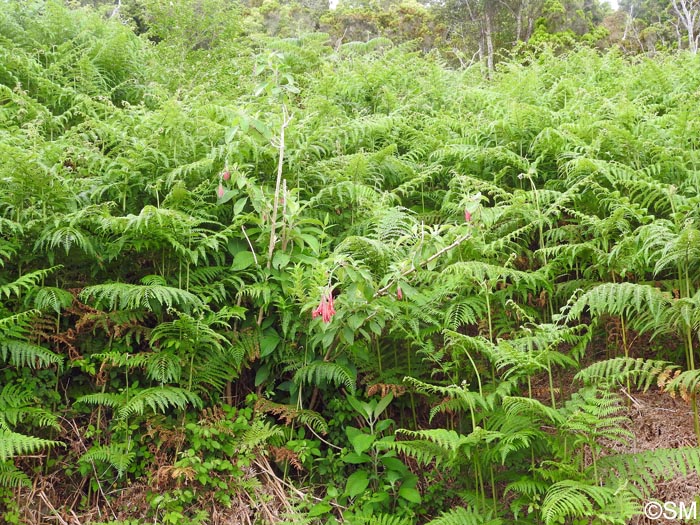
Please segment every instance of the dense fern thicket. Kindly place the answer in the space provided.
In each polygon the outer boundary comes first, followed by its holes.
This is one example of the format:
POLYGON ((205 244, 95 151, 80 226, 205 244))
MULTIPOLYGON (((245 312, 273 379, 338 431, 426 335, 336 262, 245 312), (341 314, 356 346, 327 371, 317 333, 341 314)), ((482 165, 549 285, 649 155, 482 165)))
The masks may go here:
POLYGON ((175 14, 153 2, 149 31, 138 35, 118 18, 41 1, 5 3, 0 14, 0 501, 5 523, 59 521, 143 523, 327 523, 376 524, 627 523, 660 481, 699 470, 700 453, 694 448, 621 453, 632 437, 624 424, 629 395, 654 388, 682 397, 696 413, 700 283, 699 58, 691 55, 632 60, 583 48, 560 57, 548 52, 501 64, 488 81, 478 69, 450 70, 438 57, 380 39, 331 47, 323 33, 282 40, 249 35, 236 7, 215 16, 181 7, 175 14))

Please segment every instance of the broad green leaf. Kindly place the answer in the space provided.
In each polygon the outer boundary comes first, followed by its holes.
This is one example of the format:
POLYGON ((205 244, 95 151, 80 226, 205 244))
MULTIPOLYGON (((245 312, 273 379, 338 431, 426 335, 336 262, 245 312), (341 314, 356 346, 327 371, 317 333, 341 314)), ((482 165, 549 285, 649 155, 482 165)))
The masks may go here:
POLYGON ((328 515, 332 509, 331 505, 322 502, 315 505, 310 509, 308 513, 308 517, 316 517, 326 515, 328 515))
POLYGON ((228 202, 229 201, 238 194, 238 191, 230 190, 226 189, 228 190, 225 190, 223 196, 218 199, 217 203, 219 204, 223 204, 228 202))
POLYGON ((260 367, 257 371, 255 377, 255 386, 258 387, 266 381, 270 374, 271 368, 269 364, 270 363, 266 363, 260 367))
POLYGON ((235 256, 231 268, 232 271, 240 271, 245 269, 249 267, 255 263, 255 259, 252 253, 248 251, 239 251, 235 256))
POLYGON ((349 497, 353 498, 363 493, 367 488, 369 484, 369 480, 367 472, 362 470, 359 470, 350 475, 347 481, 346 485, 345 492, 349 497))
POLYGON ((280 251, 275 253, 273 257, 272 264, 273 268, 278 269, 284 268, 289 262, 291 258, 290 255, 280 251))
POLYGON ((389 392, 389 394, 381 399, 377 404, 374 410, 374 419, 378 419, 379 417, 389 405, 393 399, 393 393, 389 392))
POLYGON ((274 352, 281 340, 280 336, 273 331, 263 335, 260 340, 260 357, 262 358, 267 356, 274 352))
POLYGON ((243 198, 238 199, 234 205, 234 215, 239 215, 242 211, 247 203, 248 199, 247 197, 243 197, 243 198))
POLYGON ((410 487, 405 486, 401 486, 398 492, 399 496, 405 499, 410 502, 417 504, 420 504, 422 500, 420 494, 417 489, 410 487))
POLYGON ((341 458, 343 462, 350 464, 361 464, 368 463, 372 461, 372 459, 369 455, 365 454, 358 454, 354 452, 350 452, 341 458))

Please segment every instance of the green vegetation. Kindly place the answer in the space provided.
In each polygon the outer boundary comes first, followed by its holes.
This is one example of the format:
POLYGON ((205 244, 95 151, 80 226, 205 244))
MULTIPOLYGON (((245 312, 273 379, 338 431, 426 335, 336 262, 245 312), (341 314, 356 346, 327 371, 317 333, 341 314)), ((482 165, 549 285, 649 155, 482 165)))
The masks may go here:
MULTIPOLYGON (((627 407, 632 395, 652 389, 676 395, 694 409, 697 435, 700 331, 700 62, 690 51, 642 58, 575 44, 525 46, 488 70, 462 66, 418 39, 396 44, 387 38, 339 42, 320 32, 282 38, 257 34, 265 9, 215 1, 132 2, 101 11, 42 1, 7 2, 0 14, 0 401, 0 506, 5 523, 61 522, 198 524, 207 523, 490 524, 628 523, 662 480, 700 471, 700 448, 630 451, 627 407)), ((565 30, 542 23, 533 34, 556 36, 565 30)))

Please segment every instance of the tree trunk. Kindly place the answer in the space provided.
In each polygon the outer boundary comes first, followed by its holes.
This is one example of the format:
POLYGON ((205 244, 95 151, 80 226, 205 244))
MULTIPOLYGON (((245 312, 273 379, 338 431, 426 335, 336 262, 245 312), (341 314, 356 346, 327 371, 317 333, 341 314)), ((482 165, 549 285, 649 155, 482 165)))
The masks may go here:
POLYGON ((527 43, 531 37, 533 32, 534 26, 534 18, 530 16, 529 18, 528 16, 528 25, 527 32, 525 40, 527 43))
POLYGON ((487 10, 484 14, 484 34, 486 43, 487 53, 487 64, 489 75, 493 72, 494 68, 494 53, 492 23, 490 14, 487 10))
MULTIPOLYGON (((680 23, 685 27, 688 38, 688 48, 693 54, 697 54, 698 46, 695 33, 698 16, 700 13, 700 7, 696 1, 690 0, 672 0, 672 5, 680 23)), ((679 39, 680 41, 680 31, 678 31, 679 39)), ((681 48, 679 40, 679 50, 681 48)))

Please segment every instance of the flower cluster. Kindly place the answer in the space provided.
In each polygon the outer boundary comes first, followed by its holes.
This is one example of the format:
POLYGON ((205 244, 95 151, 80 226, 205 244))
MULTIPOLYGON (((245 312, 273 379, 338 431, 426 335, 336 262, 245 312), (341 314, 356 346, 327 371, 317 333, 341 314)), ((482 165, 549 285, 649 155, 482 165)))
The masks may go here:
POLYGON ((323 322, 328 323, 330 322, 331 318, 336 312, 334 308, 334 301, 333 297, 332 292, 329 291, 323 295, 320 302, 318 306, 312 313, 312 318, 314 319, 319 316, 322 316, 323 322))
POLYGON ((226 181, 230 180, 231 176, 231 175, 227 167, 219 176, 219 184, 217 190, 217 194, 218 198, 222 198, 224 196, 225 190, 222 181, 226 181))

